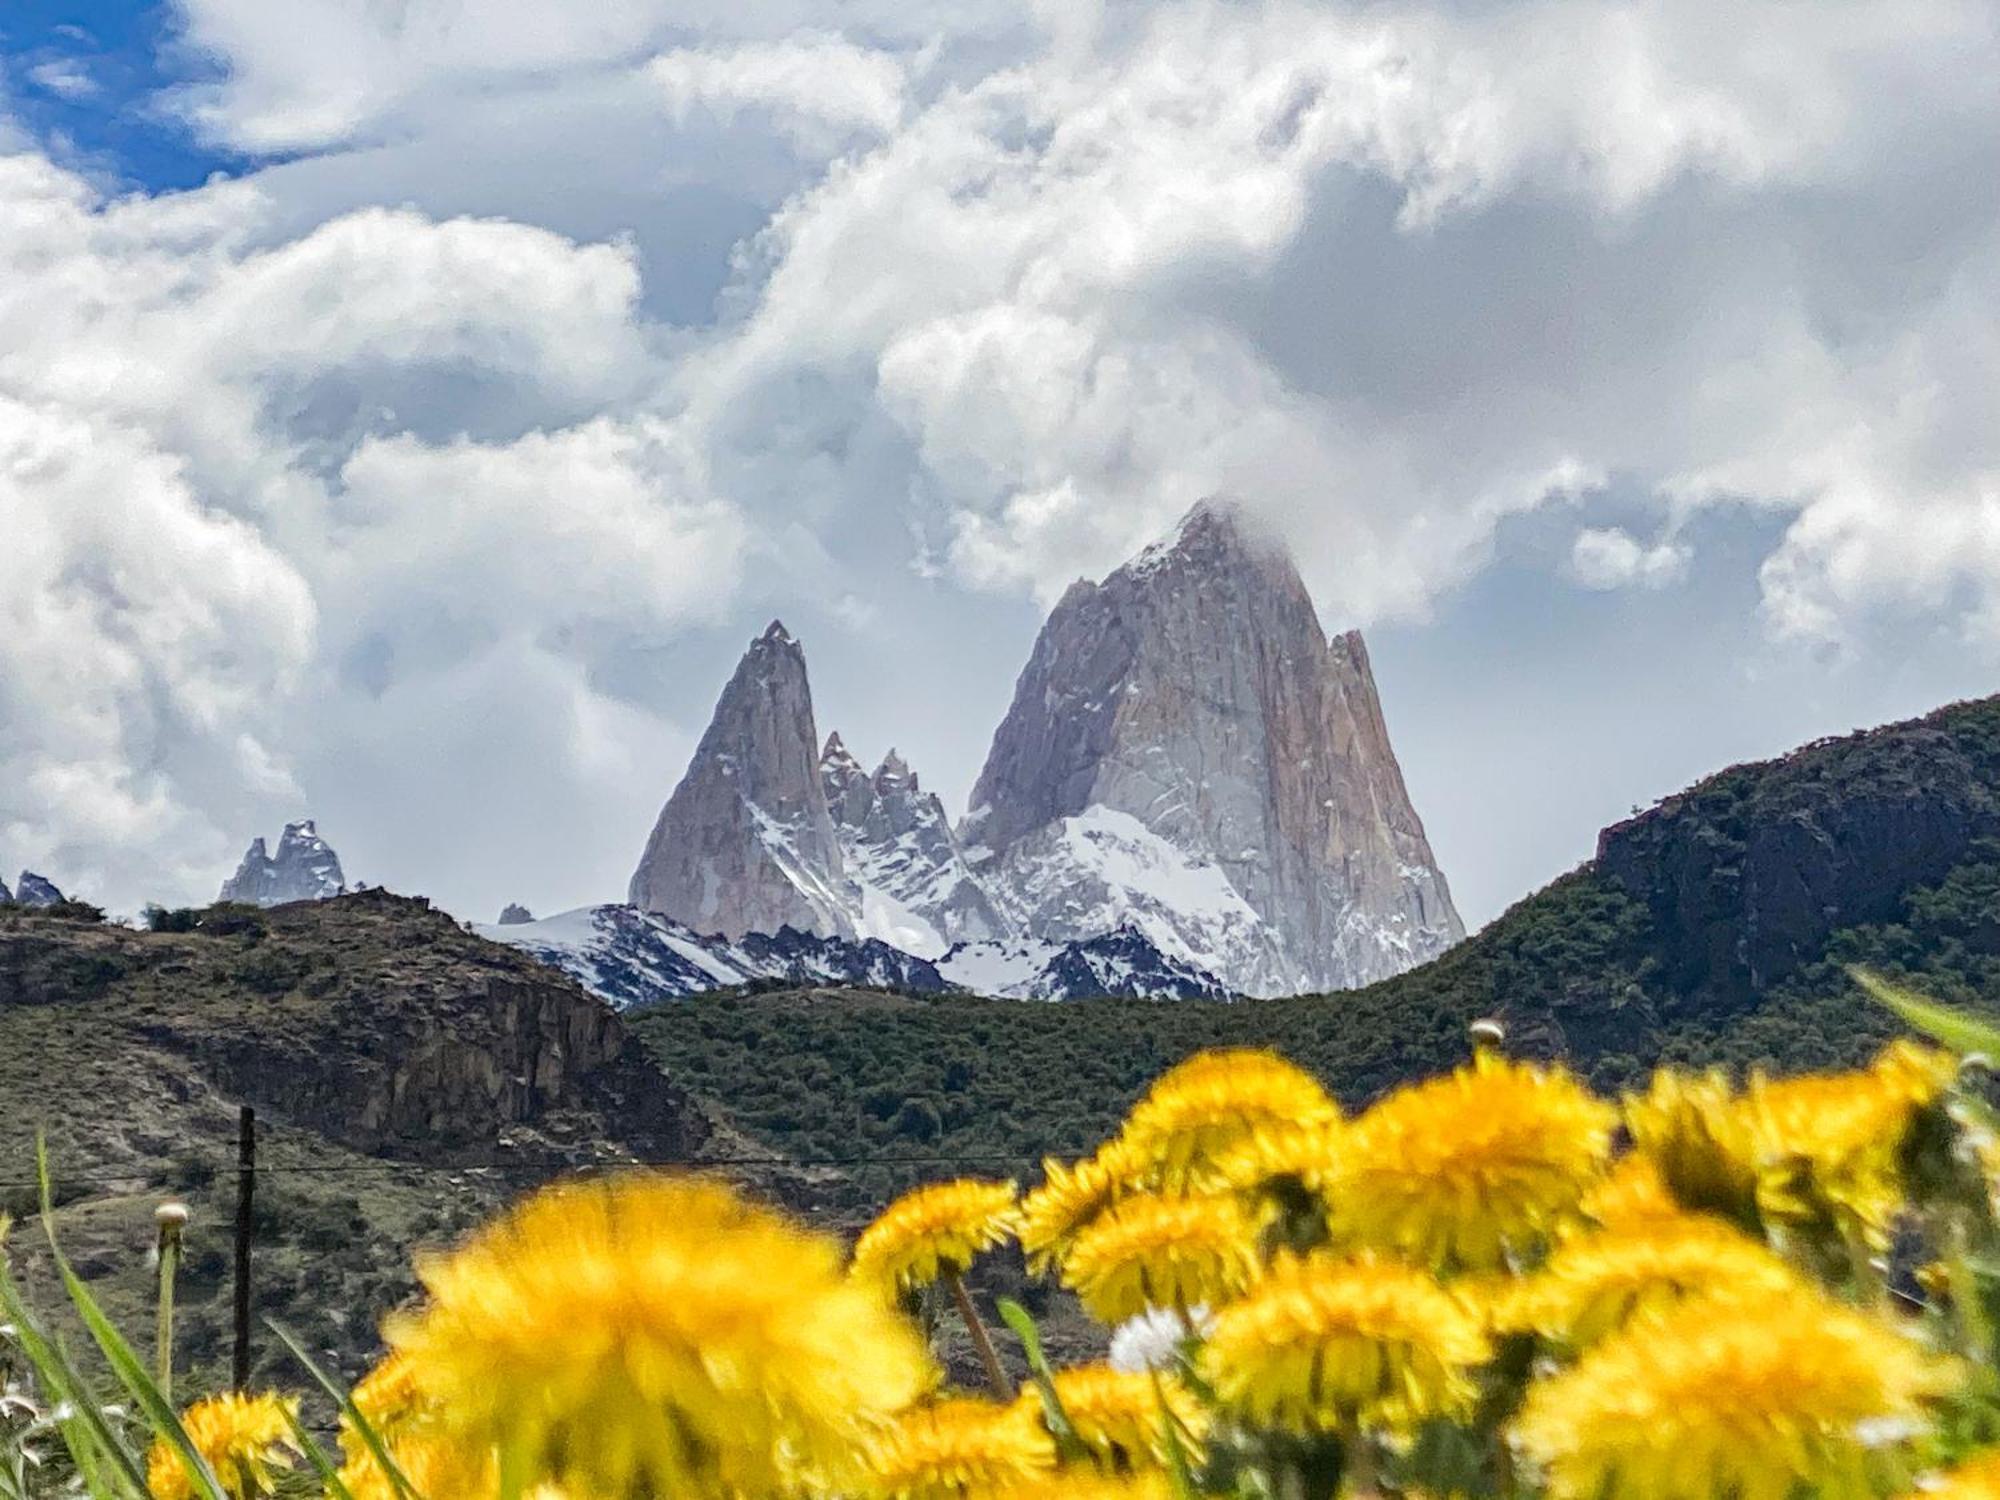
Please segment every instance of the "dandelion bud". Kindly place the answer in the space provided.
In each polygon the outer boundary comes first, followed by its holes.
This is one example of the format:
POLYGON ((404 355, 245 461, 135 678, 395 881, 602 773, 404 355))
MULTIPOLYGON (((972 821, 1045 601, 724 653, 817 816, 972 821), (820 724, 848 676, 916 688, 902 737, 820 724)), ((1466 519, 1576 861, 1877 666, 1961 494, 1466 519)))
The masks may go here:
POLYGON ((1469 1039, 1476 1048, 1498 1048, 1504 1044, 1506 1035, 1505 1025, 1496 1018, 1486 1017, 1473 1021, 1468 1028, 1469 1039))
POLYGON ((1960 1059, 1958 1066, 1958 1075, 1961 1082, 1972 1085, 1984 1084, 1995 1072, 1993 1060, 1989 1054, 1982 1052, 1970 1052, 1960 1059))
POLYGON ((185 1226, 189 1219, 190 1212, 186 1204, 177 1200, 168 1200, 157 1207, 155 1213, 156 1222, 163 1232, 170 1230, 177 1230, 185 1226))

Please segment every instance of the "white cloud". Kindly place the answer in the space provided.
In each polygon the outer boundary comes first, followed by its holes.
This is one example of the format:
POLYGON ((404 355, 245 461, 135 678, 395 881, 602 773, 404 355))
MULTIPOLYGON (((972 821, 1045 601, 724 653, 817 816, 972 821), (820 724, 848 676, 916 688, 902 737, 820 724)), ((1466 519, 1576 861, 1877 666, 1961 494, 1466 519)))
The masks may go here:
POLYGON ((95 97, 102 88, 82 60, 74 58, 50 58, 29 68, 26 76, 39 88, 65 100, 80 101, 95 97))
POLYGON ((1691 554, 1687 546, 1668 540, 1647 547, 1622 528, 1584 528, 1574 538, 1570 559, 1571 572, 1583 586, 1601 591, 1630 587, 1659 588, 1685 579, 1691 554))
POLYGON ((809 34, 780 42, 749 44, 721 50, 679 48, 654 57, 646 70, 676 118, 684 119, 694 109, 706 109, 728 123, 744 110, 766 111, 785 134, 806 150, 830 151, 857 134, 883 136, 900 124, 905 108, 905 64, 898 57, 827 35, 809 34))

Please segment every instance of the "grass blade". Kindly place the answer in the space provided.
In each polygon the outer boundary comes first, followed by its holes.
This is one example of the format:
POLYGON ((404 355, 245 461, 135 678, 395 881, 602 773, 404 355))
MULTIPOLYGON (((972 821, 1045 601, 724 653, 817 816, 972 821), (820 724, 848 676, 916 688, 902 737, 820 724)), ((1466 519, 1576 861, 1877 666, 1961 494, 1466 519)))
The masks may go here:
POLYGON ((1029 1371, 1043 1402, 1048 1425, 1059 1447, 1073 1447, 1077 1442, 1074 1428, 1061 1403, 1034 1319, 1024 1306, 1011 1299, 999 1298, 996 1305, 1000 1317, 1020 1340, 1029 1371))
POLYGON ((1864 968, 1854 967, 1848 969, 1849 976, 1872 998, 1912 1027, 1949 1049, 1964 1054, 1982 1051, 2000 1062, 2000 1028, 1950 1007, 1933 1002, 1864 968))
POLYGON ((374 1425, 352 1400, 351 1394, 323 1370, 289 1331, 267 1317, 266 1325, 337 1404, 341 1412, 351 1422, 372 1456, 383 1471, 400 1500, 421 1500, 416 1491, 392 1456, 387 1445, 374 1425))
MULTIPOLYGON (((119 1381, 137 1403, 158 1436, 178 1452, 198 1495, 208 1500, 227 1500, 223 1487, 186 1432, 170 1402, 165 1398, 146 1366, 107 1317, 61 1251, 55 1229, 53 1201, 45 1142, 38 1142, 37 1161, 42 1204, 42 1222, 53 1260, 73 1305, 119 1381)), ((142 1492, 146 1489, 145 1477, 128 1451, 124 1452, 133 1478, 142 1492)), ((112 1457, 121 1457, 122 1444, 112 1457)))

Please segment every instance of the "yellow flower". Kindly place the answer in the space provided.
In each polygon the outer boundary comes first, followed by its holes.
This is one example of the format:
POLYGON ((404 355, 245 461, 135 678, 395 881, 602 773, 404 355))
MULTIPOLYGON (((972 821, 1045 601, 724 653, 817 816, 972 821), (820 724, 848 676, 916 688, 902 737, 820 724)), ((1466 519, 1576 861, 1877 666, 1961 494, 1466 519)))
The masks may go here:
POLYGON ((421 1311, 392 1318, 385 1330, 391 1346, 409 1357, 444 1437, 468 1453, 502 1447, 529 1484, 550 1483, 601 1500, 644 1493, 749 1500, 788 1491, 803 1473, 832 1484, 851 1474, 873 1429, 924 1391, 931 1375, 918 1333, 865 1287, 846 1280, 838 1245, 747 1202, 721 1183, 636 1172, 547 1188, 485 1228, 455 1254, 418 1263, 429 1301, 421 1311))
POLYGON ((1198 1053, 1163 1074, 1130 1113, 1119 1139, 1154 1185, 1177 1188, 1215 1186, 1213 1163, 1216 1156, 1259 1132, 1277 1127, 1338 1123, 1340 1109, 1311 1075, 1267 1050, 1231 1049, 1198 1053))
POLYGON ((1116 1474, 1089 1470, 1063 1469, 1019 1485, 1010 1485, 1004 1492, 1004 1500, 1174 1500, 1175 1491, 1167 1474, 1161 1470, 1116 1474))
POLYGON ((1671 1196, 1687 1210, 1715 1214, 1747 1227, 1757 1223, 1758 1145, 1750 1111, 1719 1070, 1691 1076, 1663 1068, 1653 1076, 1647 1094, 1626 1096, 1623 1102, 1624 1119, 1639 1153, 1653 1164, 1671 1196))
POLYGON ((1590 1186, 1608 1152, 1614 1113, 1561 1069, 1547 1070, 1482 1053, 1473 1064, 1444 1077, 1398 1090, 1371 1107, 1351 1125, 1324 1184, 1335 1242, 1394 1251, 1443 1270, 1492 1268, 1550 1231, 1590 1186))
POLYGON ((1721 1221, 1707 1216, 1685 1215, 1639 1223, 1618 1231, 1568 1239, 1537 1273, 1517 1285, 1500 1318, 1505 1324, 1581 1347, 1614 1330, 1634 1316, 1664 1310, 1690 1298, 1753 1300, 1784 1297, 1801 1289, 1800 1278, 1780 1256, 1721 1221))
MULTIPOLYGON (((1146 1372, 1123 1371, 1096 1363, 1056 1371, 1052 1378, 1058 1401, 1075 1434, 1101 1468, 1114 1473, 1165 1465, 1169 1456, 1165 1425, 1171 1419, 1185 1455, 1198 1463, 1207 1423, 1205 1411, 1180 1382, 1146 1372)), ((1045 1406, 1039 1390, 1030 1385, 1019 1400, 1037 1420, 1046 1420, 1045 1406)))
POLYGON ((2000 1500, 2000 1449, 1990 1449, 1972 1455, 1937 1477, 1934 1483, 1925 1485, 1911 1500, 1964 1500, 2000 1500))
POLYGON ((1583 1195, 1576 1208, 1576 1222, 1566 1232, 1571 1234, 1640 1228, 1661 1221, 1679 1221, 1690 1213, 1669 1190, 1653 1158, 1635 1152, 1623 1158, 1583 1195))
POLYGON ((1826 1500, 1855 1500, 1877 1493, 1870 1446, 1877 1433, 1920 1421, 1924 1399, 1945 1387, 1949 1371, 1897 1331, 1810 1291, 1755 1300, 1695 1301, 1602 1341, 1569 1370, 1532 1384, 1515 1430, 1524 1451, 1545 1469, 1552 1500, 1780 1500, 1804 1493, 1826 1500))
POLYGON ((1336 1166, 1345 1141, 1339 1121, 1320 1120, 1267 1126, 1249 1134, 1215 1155, 1213 1176, 1220 1185, 1255 1195, 1270 1191, 1279 1184, 1295 1184, 1309 1194, 1320 1194, 1336 1166))
POLYGON ((1034 1412, 1019 1402, 1002 1405, 978 1399, 947 1399, 908 1412, 874 1442, 865 1489, 880 1500, 967 1500, 1004 1493, 1053 1469, 1055 1458, 1054 1444, 1034 1412))
POLYGON ((1185 1308, 1225 1301, 1246 1285, 1255 1270, 1257 1227, 1235 1198, 1226 1196, 1182 1198, 1140 1193, 1116 1203, 1078 1233, 1062 1260, 1062 1280, 1078 1294, 1092 1316, 1107 1324, 1117 1324, 1152 1307, 1185 1308))
POLYGON ((1884 1244, 1904 1195, 1900 1179, 1900 1147, 1917 1114, 1935 1101, 1953 1077, 1953 1065, 1946 1055, 1899 1042, 1886 1049, 1869 1069, 1851 1073, 1804 1075, 1774 1080, 1759 1075, 1752 1080, 1748 1102, 1761 1160, 1760 1203, 1772 1217, 1792 1221, 1813 1220, 1829 1209, 1849 1214, 1877 1244, 1884 1244))
POLYGON ((1464 1412, 1477 1393, 1469 1371, 1490 1355, 1477 1315, 1420 1268, 1369 1257, 1342 1259, 1322 1254, 1302 1258, 1285 1256, 1241 1300, 1221 1310, 1199 1360, 1223 1410, 1246 1424, 1298 1433, 1341 1432, 1388 1427, 1406 1430, 1430 1416, 1464 1412))
MULTIPOLYGON (((240 1500, 274 1493, 274 1471, 289 1470, 299 1450, 290 1418, 297 1413, 297 1402, 269 1392, 251 1396, 227 1392, 195 1403, 182 1414, 181 1422, 193 1447, 207 1463, 227 1495, 240 1500)), ((148 1452, 147 1485, 154 1500, 191 1500, 197 1489, 180 1452, 159 1438, 148 1452)))
POLYGON ((1065 1251, 1077 1232, 1133 1187, 1133 1165, 1121 1142, 1112 1140, 1090 1157, 1068 1167, 1052 1157, 1043 1161, 1044 1182, 1023 1197, 1018 1235, 1031 1269, 1040 1275, 1065 1251))
POLYGON ((1007 1240, 1018 1223, 1015 1183, 960 1179, 923 1186, 895 1200, 859 1237, 853 1254, 852 1273, 859 1279, 901 1289, 926 1285, 948 1275, 961 1275, 981 1252, 1007 1240))

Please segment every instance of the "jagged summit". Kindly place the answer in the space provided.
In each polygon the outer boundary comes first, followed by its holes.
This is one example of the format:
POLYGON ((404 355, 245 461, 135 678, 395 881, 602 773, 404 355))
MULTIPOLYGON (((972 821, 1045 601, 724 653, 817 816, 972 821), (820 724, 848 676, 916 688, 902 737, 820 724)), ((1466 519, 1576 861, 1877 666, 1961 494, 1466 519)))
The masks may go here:
POLYGON ((218 900, 269 907, 294 901, 326 899, 346 891, 346 882, 337 854, 318 834, 314 820, 308 819, 286 824, 275 855, 270 853, 264 837, 254 837, 235 874, 223 883, 218 900))
POLYGON ((56 905, 65 900, 64 893, 51 881, 40 875, 24 869, 20 873, 11 899, 22 906, 43 907, 56 905))
POLYGON ((1132 922, 1165 952, 1187 957, 1248 994, 1348 987, 1385 977, 1437 953, 1463 931, 1397 767, 1361 638, 1355 631, 1328 640, 1290 554, 1239 506, 1208 501, 1192 509, 1170 533, 1099 583, 1072 586, 1047 620, 981 773, 960 838, 1011 920, 1041 938, 1075 938, 1132 922))
POLYGON ((1167 535, 1102 580, 1073 585, 1049 617, 993 743, 967 819, 958 827, 894 748, 869 774, 837 735, 818 736, 802 647, 776 620, 747 649, 681 782, 667 802, 632 881, 631 904, 711 934, 775 933, 784 926, 821 937, 883 939, 925 959, 988 941, 1070 944, 1132 929, 1177 973, 1205 972, 1232 992, 1265 994, 1366 984, 1434 955, 1463 932, 1397 767, 1359 633, 1327 638, 1288 550, 1243 507, 1221 499, 1194 506, 1167 535))

